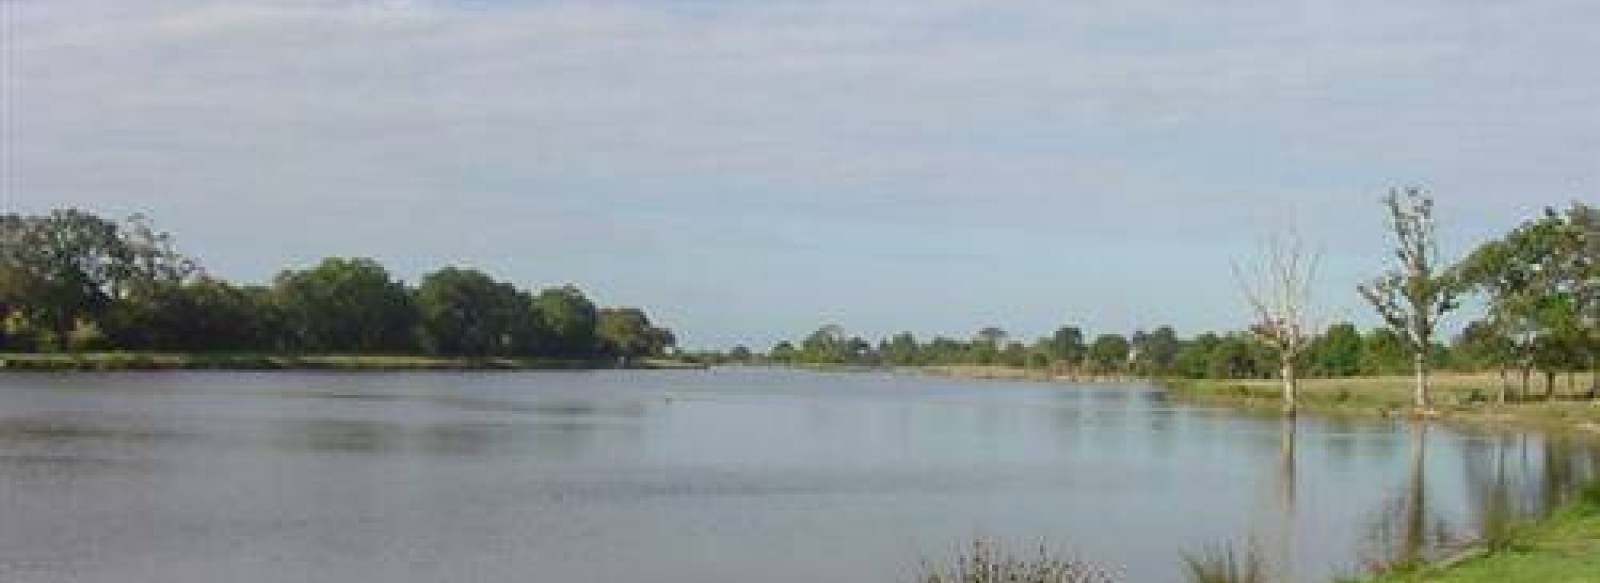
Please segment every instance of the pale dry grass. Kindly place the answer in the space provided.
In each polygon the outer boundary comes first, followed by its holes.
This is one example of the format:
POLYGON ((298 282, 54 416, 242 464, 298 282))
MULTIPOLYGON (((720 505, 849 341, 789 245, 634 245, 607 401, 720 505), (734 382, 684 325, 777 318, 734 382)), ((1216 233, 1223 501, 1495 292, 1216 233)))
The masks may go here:
MULTIPOLYGON (((1600 435, 1600 400, 1588 399, 1589 376, 1583 373, 1572 378, 1570 384, 1566 375, 1557 378, 1553 399, 1546 399, 1543 377, 1535 378, 1527 397, 1502 405, 1495 402, 1502 382, 1497 373, 1465 373, 1443 372, 1432 377, 1432 406, 1426 411, 1419 412, 1412 409, 1413 378, 1409 376, 1389 376, 1302 380, 1300 408, 1305 411, 1340 414, 1397 416, 1419 414, 1444 420, 1484 426, 1512 426, 1570 431, 1590 435, 1600 435)), ((1275 380, 1182 380, 1165 383, 1173 397, 1185 400, 1266 409, 1280 407, 1281 384, 1275 380)))

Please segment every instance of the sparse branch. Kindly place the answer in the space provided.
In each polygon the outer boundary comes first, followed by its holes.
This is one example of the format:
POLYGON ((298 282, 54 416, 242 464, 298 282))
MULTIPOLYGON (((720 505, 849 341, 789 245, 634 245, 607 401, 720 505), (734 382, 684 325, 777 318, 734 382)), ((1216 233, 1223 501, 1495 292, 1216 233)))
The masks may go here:
POLYGON ((1393 190, 1383 199, 1389 215, 1389 226, 1396 240, 1395 255, 1398 265, 1392 270, 1359 287, 1359 291, 1391 329, 1400 335, 1413 353, 1416 375, 1415 405, 1420 409, 1429 406, 1428 357, 1441 317, 1456 308, 1457 278, 1447 270, 1441 270, 1433 214, 1433 200, 1421 188, 1411 187, 1403 190, 1393 190))
POLYGON ((1280 358, 1285 412, 1291 414, 1296 410, 1298 384, 1297 363, 1312 334, 1313 327, 1308 316, 1318 259, 1317 255, 1306 251, 1298 235, 1291 231, 1268 241, 1264 248, 1260 264, 1254 268, 1254 278, 1236 262, 1233 269, 1253 314, 1252 333, 1276 350, 1280 358))

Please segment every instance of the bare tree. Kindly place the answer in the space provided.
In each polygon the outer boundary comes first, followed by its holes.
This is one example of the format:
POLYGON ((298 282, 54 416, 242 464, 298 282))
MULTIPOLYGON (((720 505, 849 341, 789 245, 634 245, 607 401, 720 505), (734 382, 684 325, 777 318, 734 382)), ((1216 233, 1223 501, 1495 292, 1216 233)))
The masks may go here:
POLYGON ((1262 261, 1254 268, 1255 276, 1251 277, 1238 263, 1234 265, 1235 274, 1253 311, 1252 333, 1276 350, 1279 356, 1280 375, 1283 385, 1283 412, 1288 415, 1296 414, 1299 378, 1297 365, 1310 340, 1313 328, 1308 313, 1317 263, 1317 257, 1305 250, 1297 234, 1291 231, 1268 241, 1264 247, 1262 261))
POLYGON ((1440 268, 1433 215, 1433 199, 1421 188, 1409 187, 1402 190, 1391 190, 1384 200, 1390 216, 1390 227, 1397 240, 1395 256, 1399 264, 1397 268, 1359 287, 1360 294, 1373 306, 1389 327, 1399 334, 1413 353, 1415 376, 1414 405, 1421 410, 1429 406, 1429 357, 1441 317, 1457 307, 1455 277, 1440 268))

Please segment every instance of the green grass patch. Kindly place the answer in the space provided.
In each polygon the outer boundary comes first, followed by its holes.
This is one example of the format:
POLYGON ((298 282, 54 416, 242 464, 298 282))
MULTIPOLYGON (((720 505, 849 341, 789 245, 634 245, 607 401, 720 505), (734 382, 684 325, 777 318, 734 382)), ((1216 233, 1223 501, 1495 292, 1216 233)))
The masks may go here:
POLYGON ((1455 564, 1441 567, 1421 567, 1410 572, 1385 575, 1369 579, 1368 583, 1600 583, 1600 492, 1592 492, 1585 495, 1586 501, 1558 512, 1547 521, 1537 524, 1520 526, 1518 536, 1519 544, 1455 564))

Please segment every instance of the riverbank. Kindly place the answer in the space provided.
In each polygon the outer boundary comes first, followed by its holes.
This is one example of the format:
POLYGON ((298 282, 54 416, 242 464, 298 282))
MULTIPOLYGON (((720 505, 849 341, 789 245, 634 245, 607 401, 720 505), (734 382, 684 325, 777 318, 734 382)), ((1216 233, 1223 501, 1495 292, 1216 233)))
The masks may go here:
POLYGON ((101 352, 69 354, 0 354, 0 371, 125 371, 176 370, 237 370, 244 371, 289 370, 372 371, 564 370, 586 370, 619 368, 640 369, 701 369, 704 365, 667 359, 647 359, 623 363, 610 359, 486 358, 443 357, 402 355, 295 355, 240 353, 213 354, 205 353, 168 353, 101 352))
MULTIPOLYGON (((1587 397, 1587 382, 1558 381, 1547 401, 1542 384, 1532 389, 1534 398, 1500 405, 1493 402, 1502 381, 1493 373, 1436 373, 1432 379, 1434 405, 1425 416, 1446 423, 1479 427, 1555 431, 1600 437, 1600 401, 1587 397)), ((1274 380, 1146 379, 1104 376, 1064 376, 1048 370, 989 365, 937 365, 883 369, 898 373, 953 378, 1037 382, 1106 383, 1149 381, 1163 388, 1171 398, 1183 402, 1276 413, 1282 408, 1281 382, 1274 380)), ((1301 380, 1298 410, 1304 413, 1341 416, 1396 417, 1412 415, 1413 379, 1408 375, 1301 380)))
POLYGON ((1591 583, 1600 582, 1600 484, 1587 489, 1576 503, 1560 510, 1545 521, 1517 526, 1508 549, 1482 553, 1458 562, 1432 566, 1425 566, 1409 571, 1375 577, 1362 583, 1591 583))
MULTIPOLYGON (((1442 373, 1435 376, 1433 382, 1433 407, 1424 415, 1443 422, 1493 428, 1498 427, 1571 432, 1600 435, 1600 401, 1587 398, 1585 382, 1569 386, 1558 382, 1552 399, 1543 401, 1543 390, 1535 390, 1536 400, 1498 404, 1492 402, 1501 381, 1493 374, 1442 373)), ((1412 378, 1395 376, 1302 380, 1297 407, 1301 412, 1334 415, 1393 417, 1411 415, 1412 378)), ((1178 401, 1249 409, 1277 411, 1282 407, 1281 384, 1275 380, 1188 380, 1170 379, 1159 382, 1178 401)))

